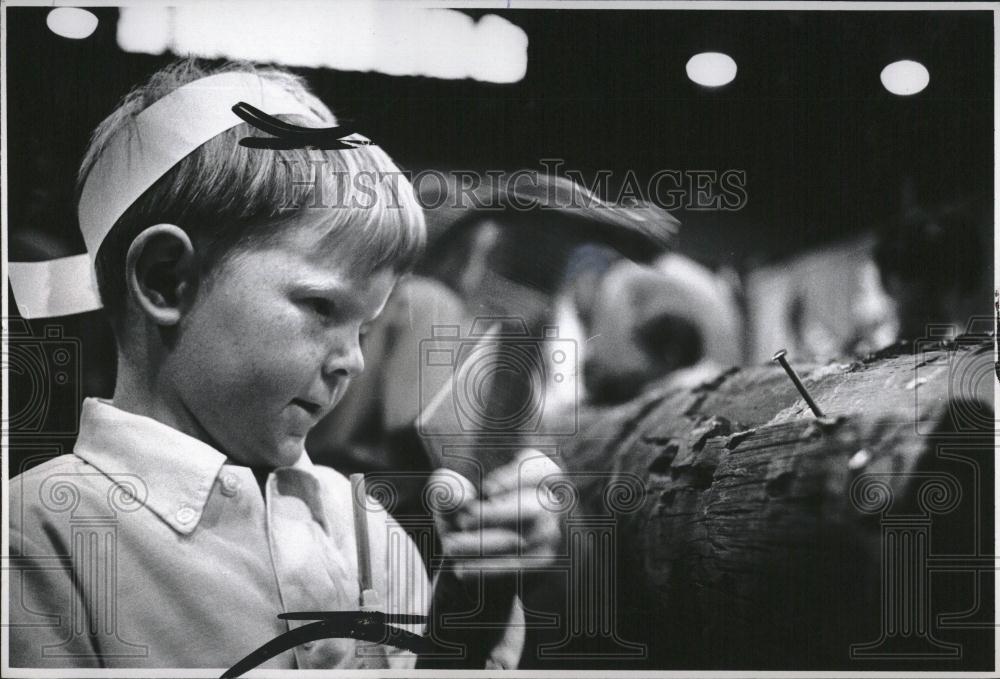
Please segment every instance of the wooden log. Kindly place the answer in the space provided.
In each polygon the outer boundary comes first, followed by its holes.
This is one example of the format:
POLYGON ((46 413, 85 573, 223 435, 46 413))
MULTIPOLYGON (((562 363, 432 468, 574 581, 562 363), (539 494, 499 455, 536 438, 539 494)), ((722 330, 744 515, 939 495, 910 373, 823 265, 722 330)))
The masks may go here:
POLYGON ((795 365, 805 384, 829 418, 815 419, 780 368, 770 365, 731 371, 693 390, 676 390, 667 382, 623 407, 580 413, 580 434, 562 450, 586 513, 607 513, 607 488, 623 480, 642 478, 642 501, 618 515, 616 616, 620 638, 647 645, 648 653, 642 660, 615 660, 610 649, 606 664, 620 668, 919 669, 993 669, 993 628, 941 628, 936 615, 973 610, 985 620, 992 620, 992 589, 988 603, 978 585, 992 580, 993 446, 994 417, 992 345, 978 341, 913 353, 890 353, 865 361, 821 366, 795 365), (947 573, 934 565, 960 555, 964 563, 990 564, 988 572, 947 573), (909 527, 908 552, 895 555, 892 531, 909 527), (934 590, 920 589, 934 571, 934 590))

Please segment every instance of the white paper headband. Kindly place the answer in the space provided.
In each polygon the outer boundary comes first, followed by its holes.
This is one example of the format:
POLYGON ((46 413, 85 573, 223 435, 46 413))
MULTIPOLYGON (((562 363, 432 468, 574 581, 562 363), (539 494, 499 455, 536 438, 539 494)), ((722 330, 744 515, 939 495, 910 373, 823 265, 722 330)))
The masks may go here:
POLYGON ((88 253, 40 262, 10 262, 8 269, 15 298, 21 315, 26 318, 41 318, 87 312, 101 308, 93 267, 100 245, 118 219, 145 191, 181 160, 208 141, 242 122, 230 109, 241 100, 272 115, 295 114, 318 120, 318 116, 308 106, 278 84, 249 73, 226 73, 203 78, 183 86, 153 104, 136 116, 134 124, 118 133, 102 153, 86 179, 78 206, 79 222, 88 253))

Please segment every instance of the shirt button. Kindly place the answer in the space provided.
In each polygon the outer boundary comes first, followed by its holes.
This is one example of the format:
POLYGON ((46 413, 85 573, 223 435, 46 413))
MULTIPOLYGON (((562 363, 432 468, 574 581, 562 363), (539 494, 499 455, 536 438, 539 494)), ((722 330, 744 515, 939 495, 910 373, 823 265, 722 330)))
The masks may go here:
POLYGON ((176 513, 175 517, 178 522, 182 524, 189 524, 195 519, 196 513, 194 509, 187 505, 180 507, 176 513))
POLYGON ((240 486, 240 480, 235 475, 227 474, 221 478, 221 490, 222 494, 228 497, 233 497, 238 494, 240 486))

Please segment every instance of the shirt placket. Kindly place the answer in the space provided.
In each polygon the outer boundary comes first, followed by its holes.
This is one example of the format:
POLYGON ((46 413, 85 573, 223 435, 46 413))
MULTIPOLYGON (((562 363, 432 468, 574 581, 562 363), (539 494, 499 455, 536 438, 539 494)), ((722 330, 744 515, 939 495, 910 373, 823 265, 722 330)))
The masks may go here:
MULTIPOLYGON (((319 482, 308 473, 298 469, 284 468, 271 473, 266 484, 268 534, 273 564, 284 611, 349 611, 358 609, 359 590, 350 563, 341 553, 324 519, 319 482)), ((298 667, 304 669, 349 668, 362 666, 356 652, 356 642, 351 639, 325 639, 296 646, 294 651, 298 667)), ((300 621, 288 621, 290 629, 309 623, 300 621)))

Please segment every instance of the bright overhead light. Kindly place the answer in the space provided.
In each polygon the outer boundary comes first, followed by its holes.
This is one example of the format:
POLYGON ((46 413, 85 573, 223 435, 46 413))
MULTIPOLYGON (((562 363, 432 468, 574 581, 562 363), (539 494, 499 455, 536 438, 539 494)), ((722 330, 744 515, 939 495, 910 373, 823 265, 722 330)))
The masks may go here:
POLYGON ((83 39, 88 37, 95 31, 98 24, 98 18, 91 12, 83 9, 71 7, 59 7, 50 11, 46 18, 46 24, 51 31, 59 36, 71 39, 83 39))
POLYGON ((927 87, 929 83, 929 72, 921 63, 910 60, 902 60, 891 63, 884 68, 880 75, 881 82, 888 91, 896 95, 907 96, 918 93, 927 87))
POLYGON ((391 75, 460 79, 467 78, 496 83, 519 82, 526 75, 528 38, 524 30, 498 15, 489 14, 476 19, 456 10, 423 8, 402 4, 331 3, 323 5, 308 5, 293 13, 278 4, 188 3, 174 7, 128 6, 121 8, 117 34, 118 44, 124 51, 153 54, 168 52, 179 55, 235 59, 347 71, 374 71, 391 75))
POLYGON ((736 62, 727 54, 716 52, 704 52, 692 56, 686 64, 686 71, 688 76, 693 82, 706 87, 718 87, 728 84, 736 78, 737 68, 736 62))
POLYGON ((117 27, 117 41, 120 48, 127 52, 161 55, 168 49, 171 37, 170 22, 172 8, 147 6, 143 8, 121 7, 117 27))

